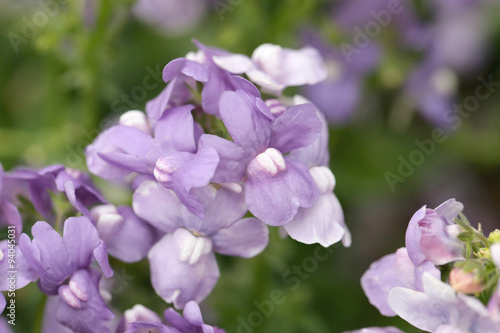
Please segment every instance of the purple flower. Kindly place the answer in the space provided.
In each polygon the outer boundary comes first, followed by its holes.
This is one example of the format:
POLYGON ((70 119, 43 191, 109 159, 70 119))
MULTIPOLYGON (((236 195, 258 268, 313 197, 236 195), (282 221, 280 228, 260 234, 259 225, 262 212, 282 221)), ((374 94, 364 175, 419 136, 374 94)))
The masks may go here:
POLYGON ((345 333, 404 333, 404 332, 397 328, 393 327, 370 327, 368 328, 364 328, 359 330, 344 332, 345 333))
POLYGON ((457 293, 447 284, 429 274, 424 274, 422 278, 423 282, 423 292, 413 290, 401 287, 397 287, 391 290, 389 296, 389 304, 393 311, 402 318, 414 326, 420 329, 428 332, 451 333, 458 333, 467 332, 471 333, 500 332, 500 325, 491 319, 485 306, 476 298, 457 293))
POLYGON ((219 271, 215 258, 214 252, 227 255, 249 258, 258 254, 266 247, 268 240, 268 231, 266 226, 255 218, 242 218, 246 212, 243 193, 236 193, 224 188, 216 189, 210 186, 196 190, 196 195, 204 202, 205 218, 202 220, 189 212, 172 191, 152 181, 145 181, 134 193, 133 204, 136 214, 167 234, 149 250, 148 258, 150 263, 152 284, 157 293, 168 303, 174 303, 175 308, 182 308, 190 300, 201 301, 210 293, 219 277, 219 271))
POLYGON ((445 202, 435 209, 429 209, 424 206, 413 215, 409 223, 406 235, 406 247, 408 250, 408 254, 413 264, 417 266, 426 260, 430 260, 437 265, 441 265, 464 258, 462 254, 465 245, 457 238, 461 228, 451 220, 457 216, 459 211, 463 210, 463 205, 451 198, 445 202))
POLYGON ((129 329, 131 324, 135 322, 150 323, 161 323, 161 319, 156 313, 149 309, 137 303, 133 308, 125 311, 116 331, 116 333, 122 333, 129 329))
MULTIPOLYGON (((317 110, 317 114, 323 123, 323 129, 320 135, 311 145, 291 151, 289 157, 301 162, 308 166, 310 174, 315 182, 320 194, 317 201, 309 208, 299 208, 296 214, 290 222, 284 225, 284 229, 293 239, 307 244, 318 243, 325 247, 332 245, 342 239, 344 246, 350 246, 351 240, 351 235, 345 224, 342 208, 337 198, 333 192, 335 185, 335 178, 328 166, 329 162, 328 143, 328 128, 323 115, 317 110)), ((300 97, 295 100, 301 101, 300 97)))
POLYGON ((107 333, 111 332, 107 326, 107 322, 114 318, 114 315, 107 307, 99 293, 99 281, 102 274, 92 269, 78 269, 71 277, 68 284, 62 285, 58 288, 58 295, 49 297, 45 309, 43 327, 42 331, 47 333, 56 332, 107 333))
POLYGON ((207 4, 202 0, 138 0, 132 9, 134 15, 139 19, 155 27, 160 31, 168 35, 181 33, 193 28, 199 23, 206 9, 207 4))
POLYGON ((304 94, 309 99, 324 113, 327 120, 333 124, 342 124, 352 119, 355 111, 360 104, 362 97, 362 92, 363 82, 367 74, 374 69, 380 60, 380 48, 375 42, 370 44, 351 55, 346 54, 336 47, 329 45, 321 38, 314 33, 306 33, 303 39, 306 43, 310 44, 318 50, 324 58, 328 74, 325 80, 317 84, 303 87, 304 94))
MULTIPOLYGON (((137 333, 144 332, 145 329, 156 329, 155 332, 166 333, 225 333, 225 330, 205 324, 199 307, 197 303, 193 301, 189 301, 185 307, 182 316, 172 308, 168 308, 164 313, 164 317, 168 324, 168 325, 162 324, 160 318, 154 318, 152 311, 144 308, 138 308, 136 312, 140 311, 142 313, 138 315, 139 319, 143 319, 131 324, 125 333, 137 333), (150 318, 145 318, 146 309, 148 313, 146 316, 150 318)), ((121 331, 116 332, 121 333, 121 331)))
POLYGON ((315 84, 325 79, 327 71, 320 53, 315 49, 311 47, 305 47, 298 50, 283 48, 281 46, 272 44, 263 44, 255 49, 250 60, 244 56, 240 55, 222 55, 216 57, 216 64, 232 73, 239 74, 246 73, 250 80, 257 84, 266 90, 279 95, 285 87, 315 84))
POLYGON ((40 290, 49 295, 55 295, 60 285, 76 271, 79 269, 85 269, 91 265, 96 259, 102 269, 106 277, 110 277, 114 274, 109 265, 105 245, 99 238, 97 230, 87 218, 83 217, 70 217, 65 221, 64 226, 63 237, 48 224, 42 221, 37 222, 32 228, 33 241, 27 234, 21 234, 19 242, 19 246, 26 260, 29 264, 31 268, 40 278, 39 284, 40 290))
POLYGON ((371 304, 377 308, 383 316, 395 316, 396 314, 388 302, 388 297, 391 290, 396 287, 404 287, 410 290, 422 290, 422 274, 426 272, 438 278, 440 277, 440 272, 431 262, 427 261, 416 267, 409 258, 406 248, 400 248, 394 254, 390 254, 385 256, 371 264, 369 269, 363 275, 361 279, 361 284, 363 289, 371 304))
POLYGON ((220 115, 234 143, 209 135, 203 135, 200 139, 200 147, 211 146, 217 149, 220 159, 213 181, 218 182, 237 182, 245 178, 245 201, 251 213, 266 224, 278 226, 288 223, 295 215, 299 207, 311 207, 318 197, 318 191, 314 182, 305 165, 284 155, 292 150, 306 146, 315 141, 322 130, 323 126, 312 104, 303 104, 290 107, 275 118, 268 106, 261 99, 241 90, 224 92, 220 101, 220 115))
POLYGON ((47 220, 52 222, 55 218, 53 211, 53 205, 50 192, 60 193, 64 193, 68 200, 78 212, 84 214, 87 218, 91 218, 88 208, 92 205, 106 202, 98 190, 93 184, 89 176, 81 171, 67 168, 62 165, 51 165, 40 170, 36 170, 27 168, 20 168, 13 170, 5 175, 5 184, 7 188, 3 192, 10 192, 11 198, 18 193, 30 199, 35 209, 47 220))
POLYGON ((230 69, 241 67, 247 67, 252 63, 246 56, 242 55, 232 54, 224 50, 206 46, 196 40, 195 43, 200 50, 196 53, 190 53, 184 58, 175 59, 165 66, 163 73, 163 78, 165 82, 171 81, 185 81, 189 82, 195 80, 204 84, 201 94, 201 105, 204 112, 213 115, 219 115, 219 101, 223 92, 228 91, 235 91, 240 88, 257 97, 260 95, 258 89, 250 82, 238 75, 233 75, 230 69), (222 66, 221 59, 225 59, 224 64, 227 66, 222 66))
POLYGON ((109 254, 125 262, 136 262, 146 257, 147 253, 156 240, 156 232, 148 223, 136 216, 131 207, 124 206, 116 207, 112 205, 101 205, 93 208, 91 213, 95 220, 99 236, 104 242, 109 254))

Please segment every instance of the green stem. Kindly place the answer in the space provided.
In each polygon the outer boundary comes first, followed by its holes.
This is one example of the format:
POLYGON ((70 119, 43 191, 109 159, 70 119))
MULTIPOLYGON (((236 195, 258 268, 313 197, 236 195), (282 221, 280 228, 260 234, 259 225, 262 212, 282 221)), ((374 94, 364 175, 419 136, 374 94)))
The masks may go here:
POLYGON ((42 333, 43 318, 47 297, 44 293, 42 296, 37 306, 37 307, 34 320, 34 333, 42 333))

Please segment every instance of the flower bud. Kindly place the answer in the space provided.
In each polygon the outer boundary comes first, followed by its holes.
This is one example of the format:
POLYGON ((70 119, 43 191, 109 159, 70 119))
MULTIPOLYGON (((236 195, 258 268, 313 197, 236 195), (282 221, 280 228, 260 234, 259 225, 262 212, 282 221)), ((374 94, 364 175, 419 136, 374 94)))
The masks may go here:
POLYGON ((488 239, 487 239, 490 244, 496 243, 500 243, 500 230, 498 229, 495 230, 489 234, 488 239))
POLYGON ((468 272, 462 268, 456 267, 449 273, 449 280, 450 284, 456 291, 461 293, 468 294, 478 293, 484 290, 485 288, 482 280, 477 273, 477 271, 468 272))
POLYGON ((490 259, 491 257, 491 253, 490 249, 486 248, 480 248, 477 252, 476 254, 478 258, 483 258, 490 259))

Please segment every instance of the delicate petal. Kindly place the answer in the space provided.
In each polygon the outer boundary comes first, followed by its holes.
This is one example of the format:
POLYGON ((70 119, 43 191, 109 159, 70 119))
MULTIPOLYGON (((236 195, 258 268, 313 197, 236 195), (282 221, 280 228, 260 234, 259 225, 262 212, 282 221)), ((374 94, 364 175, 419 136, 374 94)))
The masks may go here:
POLYGON ((175 77, 182 74, 186 76, 191 77, 197 81, 202 82, 207 82, 209 78, 209 70, 207 66, 203 64, 184 58, 179 58, 174 60, 173 60, 166 65, 163 71, 163 79, 166 83, 171 80, 175 77))
POLYGON ((131 328, 131 324, 135 322, 144 322, 157 324, 161 324, 161 319, 156 313, 140 304, 136 304, 134 307, 125 311, 116 331, 119 332, 124 332, 131 328))
MULTIPOLYGON (((143 220, 136 216, 130 207, 123 206, 118 208, 118 214, 123 217, 123 222, 118 230, 104 240, 109 254, 119 259, 124 262, 136 262, 146 257, 147 253, 155 241, 155 233, 153 228, 143 220)), ((97 224, 98 231, 100 229, 100 222, 98 219, 97 224)))
POLYGON ((344 222, 344 217, 342 209, 337 198, 332 192, 327 192, 319 196, 317 201, 309 208, 299 208, 298 212, 290 222, 284 225, 284 227, 290 237, 302 243, 309 244, 318 243, 324 247, 328 247, 342 239, 346 230, 344 222))
POLYGON ((94 249, 93 254, 95 259, 101 268, 105 277, 108 278, 112 277, 114 273, 109 263, 108 253, 105 245, 104 242, 100 241, 100 244, 94 249))
POLYGON ((93 261, 93 250, 99 246, 100 242, 99 236, 97 230, 91 222, 86 217, 69 217, 64 224, 63 239, 64 246, 67 250, 72 266, 76 268, 84 268, 89 266, 93 261))
POLYGON ((228 91, 223 93, 220 99, 220 115, 229 133, 236 144, 241 147, 251 149, 252 152, 260 152, 269 146, 269 142, 271 135, 271 121, 258 110, 255 104, 256 98, 240 90, 236 92, 228 91))
POLYGON ((193 300, 197 302, 201 301, 210 293, 218 279, 220 274, 213 252, 204 245, 200 248, 198 248, 199 241, 192 238, 197 238, 185 229, 178 229, 172 234, 167 234, 158 242, 153 246, 148 255, 151 272, 151 282, 157 294, 169 303, 174 303, 175 308, 183 308, 188 301, 193 300))
POLYGON ((228 227, 221 230, 211 237, 214 245, 214 251, 225 255, 238 256, 246 258, 250 258, 255 256, 264 250, 268 242, 268 227, 263 223, 257 219, 253 218, 247 218, 238 221, 228 227))
MULTIPOLYGON (((410 290, 416 290, 422 271, 415 268, 408 256, 408 251, 404 248, 400 248, 393 254, 387 255, 375 262, 371 264, 369 269, 365 272, 361 279, 361 285, 371 304, 375 306, 380 311, 382 315, 389 316, 395 316, 396 314, 388 302, 388 296, 390 291, 396 287, 404 287, 410 290)), ((432 265, 421 268, 434 276, 439 277, 441 272, 432 265)))
POLYGON ((226 55, 217 55, 212 58, 215 64, 216 64, 223 69, 230 72, 234 74, 241 74, 246 72, 250 70, 253 66, 252 60, 248 57, 244 55, 240 54, 230 54, 226 55))
POLYGON ((177 227, 182 226, 185 220, 191 215, 180 201, 172 190, 168 189, 154 181, 145 181, 138 187, 133 196, 133 207, 135 214, 157 228, 165 232, 170 233, 174 231, 177 227))
POLYGON ((452 220, 457 217, 459 212, 463 211, 464 207, 462 203, 459 202, 452 198, 453 199, 449 199, 434 209, 436 213, 444 218, 449 222, 447 223, 453 223, 452 220))
POLYGON ((169 109, 158 121, 155 126, 154 133, 155 140, 158 142, 162 150, 167 151, 174 149, 177 151, 196 152, 196 144, 194 134, 194 120, 191 111, 195 106, 189 105, 185 105, 178 107, 169 109))
POLYGON ((323 128, 322 121, 318 118, 315 107, 311 104, 307 103, 290 107, 273 122, 271 140, 270 146, 275 148, 284 153, 289 152, 295 149, 307 146, 313 143, 319 136, 323 128))
MULTIPOLYGON (((22 223, 21 216, 18 209, 15 205, 8 201, 0 198, 0 226, 14 226, 16 230, 21 231, 22 229, 22 223)), ((20 232, 16 234, 16 238, 20 236, 20 232)))
POLYGON ((299 207, 311 207, 318 197, 318 191, 314 182, 307 169, 301 164, 286 158, 286 170, 272 175, 264 170, 253 173, 248 172, 248 177, 245 192, 247 205, 250 212, 265 223, 274 226, 278 226, 283 225, 291 221, 297 212, 299 207))

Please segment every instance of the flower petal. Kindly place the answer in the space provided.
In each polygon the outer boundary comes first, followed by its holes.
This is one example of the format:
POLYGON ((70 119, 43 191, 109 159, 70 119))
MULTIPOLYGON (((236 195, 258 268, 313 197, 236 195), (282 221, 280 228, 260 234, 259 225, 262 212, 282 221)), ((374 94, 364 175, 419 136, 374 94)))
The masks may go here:
POLYGON ((211 237, 214 245, 214 251, 225 255, 238 256, 246 258, 250 258, 255 256, 264 250, 268 243, 268 227, 263 223, 257 219, 253 218, 246 218, 236 222, 228 227, 221 230, 211 237))

